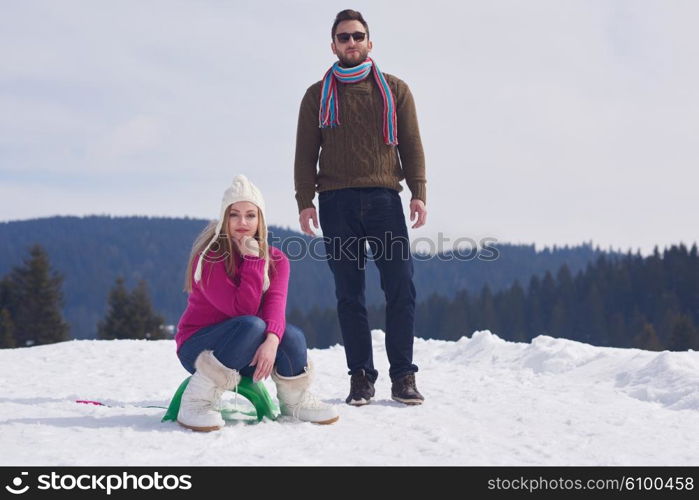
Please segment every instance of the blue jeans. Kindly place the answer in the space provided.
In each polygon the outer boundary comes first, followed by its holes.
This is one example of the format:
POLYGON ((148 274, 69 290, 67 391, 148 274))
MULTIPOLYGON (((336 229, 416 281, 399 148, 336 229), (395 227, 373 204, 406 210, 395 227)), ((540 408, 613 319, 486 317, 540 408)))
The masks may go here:
MULTIPOLYGON (((194 363, 199 354, 205 350, 212 350, 215 356, 223 365, 239 371, 241 375, 252 377, 257 367, 249 365, 256 351, 265 339, 266 323, 258 317, 249 315, 236 317, 200 329, 184 342, 178 352, 178 356, 185 369, 192 374, 195 372, 194 363)), ((295 326, 288 324, 278 347, 275 366, 279 375, 284 376, 295 376, 303 373, 307 362, 306 352, 307 348, 303 332, 295 326)))
POLYGON ((392 380, 408 373, 418 371, 418 367, 413 363, 414 317, 416 293, 413 281, 413 266, 405 218, 400 197, 396 190, 385 188, 347 188, 321 192, 319 196, 319 216, 329 265, 334 277, 338 314, 349 371, 349 375, 363 369, 373 382, 378 376, 378 371, 374 368, 371 337, 365 301, 366 242, 380 274, 380 282, 386 298, 386 349, 390 365, 389 374, 392 380))

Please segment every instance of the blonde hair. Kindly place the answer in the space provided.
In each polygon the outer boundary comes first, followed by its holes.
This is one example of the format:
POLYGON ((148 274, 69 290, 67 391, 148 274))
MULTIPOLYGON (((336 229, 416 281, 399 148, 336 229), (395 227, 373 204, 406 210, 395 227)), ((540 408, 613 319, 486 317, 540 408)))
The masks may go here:
MULTIPOLYGON (((228 224, 230 216, 230 206, 226 208, 222 227, 217 239, 218 249, 210 249, 224 256, 226 272, 231 279, 235 277, 237 270, 237 261, 240 257, 238 246, 233 242, 232 237, 228 232, 228 224)), ((216 229, 219 221, 212 219, 196 238, 192 247, 185 272, 184 291, 188 293, 192 292, 192 270, 195 259, 204 251, 216 234, 216 229)), ((263 212, 257 207, 259 221, 257 230, 254 237, 257 241, 260 249, 260 255, 265 261, 264 271, 265 283, 269 283, 268 279, 270 264, 269 249, 267 241, 268 237, 268 231, 263 212)), ((203 274, 201 284, 204 286, 203 274)))

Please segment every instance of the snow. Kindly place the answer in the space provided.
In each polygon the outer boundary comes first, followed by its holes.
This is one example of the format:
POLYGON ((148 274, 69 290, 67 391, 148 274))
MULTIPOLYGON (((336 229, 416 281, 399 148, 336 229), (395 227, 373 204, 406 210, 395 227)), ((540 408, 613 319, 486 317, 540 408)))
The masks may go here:
MULTIPOLYGON (((507 342, 485 330, 455 342, 415 339, 415 361, 421 369, 417 374, 418 387, 427 400, 423 406, 408 407, 391 400, 383 332, 375 329, 373 336, 375 364, 380 373, 373 404, 356 408, 344 404, 349 383, 342 346, 310 351, 317 373, 313 389, 323 400, 339 405, 340 419, 335 425, 322 426, 285 419, 252 425, 231 421, 221 432, 195 433, 172 422, 160 423, 165 410, 146 406, 166 406, 179 383, 188 375, 176 359, 174 341, 108 341, 82 340, 29 348, 0 350, 0 465, 262 465, 699 465, 699 352, 652 352, 635 349, 601 348, 569 340, 538 336, 530 343, 507 342), (77 399, 97 400, 111 406, 77 404, 77 399)), ((264 382, 273 396, 277 391, 269 378, 264 382)))

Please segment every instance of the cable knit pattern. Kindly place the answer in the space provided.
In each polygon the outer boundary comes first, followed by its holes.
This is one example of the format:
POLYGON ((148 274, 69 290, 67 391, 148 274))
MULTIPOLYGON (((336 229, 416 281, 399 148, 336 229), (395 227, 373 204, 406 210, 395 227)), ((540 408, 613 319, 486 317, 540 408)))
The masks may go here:
POLYGON ((319 129, 318 120, 322 80, 308 88, 302 100, 298 121, 295 166, 295 181, 296 197, 299 211, 314 206, 313 201, 316 192, 352 187, 385 187, 401 191, 400 181, 405 179, 413 197, 426 202, 426 183, 424 154, 421 142, 414 101, 408 85, 397 77, 383 73, 396 101, 398 140, 398 147, 386 145, 383 140, 382 117, 384 106, 383 99, 375 81, 370 78, 351 84, 338 83, 341 126, 319 129))

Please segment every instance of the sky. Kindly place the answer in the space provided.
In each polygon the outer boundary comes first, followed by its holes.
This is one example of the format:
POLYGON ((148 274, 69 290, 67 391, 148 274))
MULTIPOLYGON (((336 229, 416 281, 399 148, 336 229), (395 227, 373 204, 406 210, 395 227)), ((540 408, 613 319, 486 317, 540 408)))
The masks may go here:
MULTIPOLYGON (((218 432, 198 433, 161 420, 177 387, 189 375, 176 359, 174 340, 72 341, 26 348, 0 350, 3 383, 0 401, 0 466, 63 466, 254 465, 567 466, 695 466, 699 463, 699 438, 696 431, 699 408, 699 351, 663 352, 601 347, 540 334, 529 343, 508 342, 488 331, 468 332, 456 342, 415 338, 416 383, 426 402, 410 408, 391 399, 384 331, 374 330, 372 334, 375 367, 380 372, 371 404, 356 408, 343 403, 349 389, 343 346, 308 350, 315 370, 311 390, 324 402, 336 405, 340 418, 333 425, 316 425, 286 417, 243 426, 240 413, 218 432), (75 400, 99 402, 106 406, 79 403, 75 400), (35 376, 39 366, 43 376, 35 376)), ((224 408, 248 409, 244 399, 226 391, 224 408)), ((276 402, 276 386, 269 377, 262 382, 276 402)), ((35 488, 36 478, 33 473, 25 483, 35 488)), ((686 471, 676 471, 673 476, 687 477, 686 471)))
MULTIPOLYGON (((268 223, 299 230, 293 183, 293 164, 298 106, 307 87, 319 80, 335 59, 330 49, 330 28, 337 12, 348 7, 363 12, 375 47, 371 54, 383 71, 397 76, 409 84, 415 98, 426 160, 428 191, 426 227, 410 230, 411 237, 445 243, 429 247, 445 251, 456 238, 553 246, 590 242, 602 248, 647 252, 675 244, 699 241, 697 184, 699 112, 699 34, 695 27, 699 4, 692 1, 607 0, 461 1, 297 1, 63 1, 11 0, 3 2, 0 36, 0 222, 50 216, 98 214, 217 218, 221 195, 236 174, 243 173, 259 186, 265 197, 268 223)), ((406 211, 410 195, 406 186, 402 194, 406 211)))

